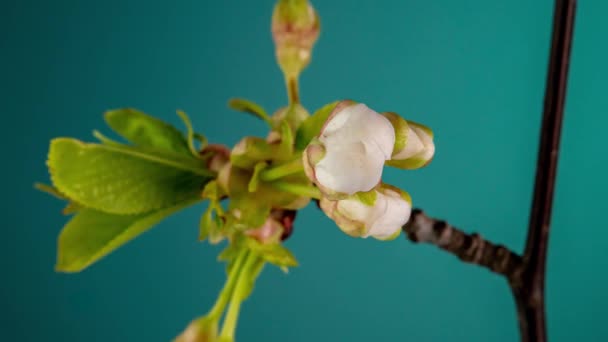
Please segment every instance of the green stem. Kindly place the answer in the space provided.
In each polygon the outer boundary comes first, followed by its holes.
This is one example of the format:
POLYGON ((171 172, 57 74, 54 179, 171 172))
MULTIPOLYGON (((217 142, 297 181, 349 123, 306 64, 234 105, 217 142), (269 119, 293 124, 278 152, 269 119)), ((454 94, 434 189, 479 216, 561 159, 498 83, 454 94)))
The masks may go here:
POLYGON ((258 260, 258 256, 255 252, 251 251, 247 255, 245 263, 239 273, 238 279, 230 300, 230 303, 223 324, 220 335, 220 339, 233 340, 242 301, 244 300, 247 295, 242 292, 250 290, 248 282, 252 281, 251 278, 251 272, 253 271, 253 267, 258 260))
POLYGON ((318 188, 310 186, 290 183, 280 181, 276 181, 269 184, 277 189, 281 190, 301 196, 310 197, 314 199, 321 199, 321 193, 318 188))
POLYGON ((260 179, 263 181, 273 181, 295 173, 303 172, 304 169, 301 158, 297 158, 290 162, 274 167, 264 170, 260 174, 260 179))
POLYGON ((247 254, 247 250, 243 250, 237 257, 234 264, 231 269, 227 280, 216 302, 212 308, 207 315, 207 317, 211 317, 215 319, 219 319, 224 311, 224 309, 233 293, 238 280, 241 269, 246 259, 247 254))
POLYGON ((298 80, 297 76, 291 77, 290 76, 286 76, 286 85, 288 94, 289 104, 297 104, 300 102, 299 97, 299 89, 298 80))

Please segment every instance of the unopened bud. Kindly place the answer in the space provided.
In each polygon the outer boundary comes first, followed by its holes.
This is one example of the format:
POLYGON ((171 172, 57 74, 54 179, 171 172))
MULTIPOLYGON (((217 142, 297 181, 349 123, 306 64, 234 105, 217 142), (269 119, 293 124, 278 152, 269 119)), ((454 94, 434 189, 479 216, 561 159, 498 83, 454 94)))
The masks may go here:
POLYGON ((273 115, 272 119, 276 127, 279 127, 281 121, 286 120, 292 130, 296 132, 301 123, 305 121, 310 115, 308 111, 301 105, 296 103, 286 107, 280 109, 273 115))
POLYGON ((391 160, 387 162, 387 165, 405 169, 415 169, 425 166, 431 162, 433 158, 435 150, 435 146, 433 140, 433 133, 431 129, 423 125, 411 121, 407 121, 395 113, 382 113, 390 121, 394 128, 396 140, 391 160))
POLYGON ((262 226, 255 229, 247 230, 246 233, 249 236, 254 238, 263 244, 276 243, 280 241, 282 236, 284 232, 284 228, 279 221, 269 217, 262 226))
POLYGON ((218 144, 211 144, 208 145, 200 151, 200 155, 205 158, 207 168, 212 171, 219 172, 222 167, 229 162, 230 158, 230 150, 226 146, 218 144))
POLYGON ((274 9, 272 17, 272 33, 275 44, 278 63, 287 78, 296 78, 305 67, 309 64, 313 46, 319 36, 320 26, 319 18, 316 12, 310 3, 306 0, 279 0, 274 9))
POLYGON ((326 197, 333 199, 340 199, 359 192, 366 192, 371 190, 380 183, 383 168, 385 161, 391 158, 395 139, 393 127, 386 118, 362 104, 358 104, 351 101, 343 101, 336 106, 321 130, 320 135, 309 144, 303 155, 303 161, 306 173, 311 180, 316 184, 326 197))
POLYGON ((217 342, 218 328, 217 320, 205 317, 192 321, 183 333, 174 340, 174 342, 217 342))
POLYGON ((398 236, 402 227, 409 219, 411 212, 411 198, 407 193, 393 186, 383 184, 379 187, 367 193, 362 193, 337 201, 322 198, 320 202, 321 209, 334 221, 342 231, 351 236, 366 238, 370 236, 380 240, 389 240, 398 236))

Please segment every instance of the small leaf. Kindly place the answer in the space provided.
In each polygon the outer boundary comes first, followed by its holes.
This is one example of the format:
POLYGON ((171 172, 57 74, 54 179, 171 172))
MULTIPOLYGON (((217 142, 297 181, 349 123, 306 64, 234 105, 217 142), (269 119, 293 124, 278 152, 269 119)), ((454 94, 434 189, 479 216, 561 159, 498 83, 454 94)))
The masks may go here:
POLYGON ((172 206, 186 199, 200 196, 200 192, 211 176, 210 172, 204 169, 200 160, 179 158, 167 155, 151 153, 127 146, 121 147, 93 144, 86 144, 74 139, 58 138, 51 141, 48 164, 54 186, 69 198, 84 206, 114 214, 136 214, 172 206))
POLYGON ((306 147, 315 136, 318 136, 323 126, 327 120, 329 116, 339 101, 334 102, 324 106, 318 110, 311 116, 306 119, 301 125, 298 130, 296 135, 295 144, 296 150, 301 151, 305 149, 306 147))
POLYGON ((201 200, 195 198, 168 208, 145 214, 135 215, 114 215, 91 209, 84 209, 75 215, 64 227, 59 237, 57 262, 56 269, 61 272, 79 272, 113 251, 146 231, 170 215, 196 203, 201 200))
POLYGON ((280 243, 263 244, 255 239, 251 238, 246 240, 249 248, 257 253, 266 261, 277 266, 282 267, 294 267, 298 265, 297 261, 291 252, 280 243))
POLYGON ((262 107, 255 103, 251 101, 244 99, 238 98, 234 98, 229 100, 228 105, 231 109, 238 111, 245 112, 251 114, 264 121, 270 125, 273 125, 270 117, 262 107))
POLYGON ((199 134, 195 134, 192 124, 190 119, 186 113, 182 111, 177 111, 178 116, 180 117, 187 129, 187 141, 188 147, 191 153, 195 157, 199 158, 199 150, 195 147, 194 142, 195 137, 200 140, 202 139, 206 140, 203 136, 199 134))
POLYGON ((224 225, 222 219, 219 215, 216 209, 213 205, 213 203, 210 203, 209 206, 203 215, 202 215, 199 227, 199 241, 203 241, 209 239, 210 244, 216 244, 222 241, 225 238, 222 234, 222 230, 224 225))
POLYGON ((190 155, 188 143, 181 132, 171 125, 135 109, 129 108, 111 110, 105 113, 105 120, 110 127, 120 135, 137 146, 144 147, 149 147, 165 151, 176 153, 183 155, 190 155))

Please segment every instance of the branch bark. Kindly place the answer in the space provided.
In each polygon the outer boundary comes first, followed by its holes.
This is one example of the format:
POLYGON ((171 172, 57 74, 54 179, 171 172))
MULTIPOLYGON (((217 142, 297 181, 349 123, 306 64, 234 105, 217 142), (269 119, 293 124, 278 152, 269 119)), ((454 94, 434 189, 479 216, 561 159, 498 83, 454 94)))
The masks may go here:
POLYGON ((576 6, 577 0, 555 0, 555 6, 551 49, 546 84, 543 115, 538 154, 535 185, 526 246, 524 254, 524 269, 522 280, 512 285, 514 297, 517 305, 522 342, 543 342, 547 341, 544 298, 546 260, 554 191, 565 100, 568 73, 576 6))
POLYGON ((521 275, 522 258, 516 253, 502 245, 498 245, 486 240, 476 233, 468 234, 452 226, 444 221, 428 217, 421 209, 414 209, 409 221, 403 228, 406 235, 409 240, 415 243, 425 243, 432 244, 456 256, 464 262, 475 264, 488 269, 496 273, 503 275, 509 279, 518 279, 521 275))
POLYGON ((550 56, 546 84, 543 115, 538 154, 534 192, 525 251, 522 257, 504 247, 485 240, 478 234, 468 234, 451 226, 445 222, 428 217, 419 209, 414 209, 410 220, 403 228, 408 238, 414 242, 424 242, 433 244, 467 262, 481 266, 506 277, 509 282, 517 307, 519 325, 522 342, 547 342, 545 311, 545 286, 546 264, 552 207, 562 125, 576 5, 577 0, 556 0, 555 4, 550 56))

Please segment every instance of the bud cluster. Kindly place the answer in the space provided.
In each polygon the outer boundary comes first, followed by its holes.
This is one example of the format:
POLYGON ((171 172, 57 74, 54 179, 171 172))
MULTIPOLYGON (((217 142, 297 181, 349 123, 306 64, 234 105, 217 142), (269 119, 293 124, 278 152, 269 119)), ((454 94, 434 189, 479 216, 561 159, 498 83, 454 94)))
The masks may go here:
POLYGON ((423 125, 408 121, 394 113, 378 113, 361 103, 345 100, 337 104, 325 122, 318 136, 312 140, 303 153, 303 163, 306 174, 320 190, 323 196, 320 202, 321 209, 347 234, 356 237, 372 237, 383 240, 395 237, 399 234, 401 228, 409 219, 411 208, 411 198, 407 193, 395 187, 382 182, 382 174, 384 165, 407 169, 413 169, 425 166, 432 160, 435 150, 432 131, 423 125))

